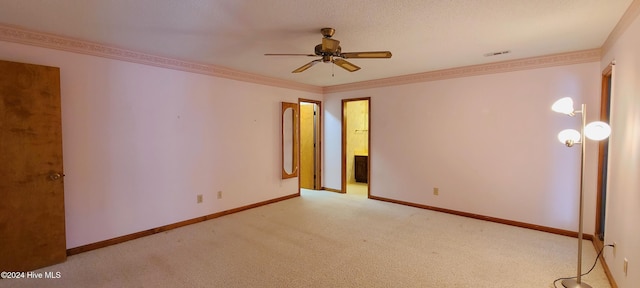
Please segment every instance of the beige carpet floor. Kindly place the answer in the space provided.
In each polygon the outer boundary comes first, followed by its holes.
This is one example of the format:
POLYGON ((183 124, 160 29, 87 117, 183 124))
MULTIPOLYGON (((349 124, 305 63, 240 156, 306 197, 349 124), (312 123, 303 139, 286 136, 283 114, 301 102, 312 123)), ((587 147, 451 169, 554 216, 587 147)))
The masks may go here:
MULTIPOLYGON (((67 262, 42 269, 36 272, 60 272, 61 279, 30 279, 0 280, 0 287, 482 287, 552 287, 555 278, 575 275, 577 239, 373 200, 357 195, 305 190, 299 197, 119 244, 69 257, 67 262)), ((594 271, 582 279, 595 288, 610 287, 599 262, 594 271)), ((584 267, 590 268, 596 256, 592 243, 584 241, 584 267)))

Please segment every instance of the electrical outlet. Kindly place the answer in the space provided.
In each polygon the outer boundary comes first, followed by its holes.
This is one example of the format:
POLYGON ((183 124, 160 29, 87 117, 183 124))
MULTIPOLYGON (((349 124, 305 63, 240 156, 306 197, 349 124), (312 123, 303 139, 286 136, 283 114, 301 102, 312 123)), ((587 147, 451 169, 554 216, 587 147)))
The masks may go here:
POLYGON ((202 203, 203 201, 203 196, 202 194, 198 194, 197 197, 197 203, 202 203))
POLYGON ((624 260, 623 271, 625 275, 626 276, 627 276, 628 266, 628 260, 626 257, 624 260))
POLYGON ((218 199, 222 199, 222 191, 218 191, 217 193, 217 197, 218 199))
POLYGON ((439 188, 435 187, 433 189, 433 194, 437 196, 439 195, 439 188))

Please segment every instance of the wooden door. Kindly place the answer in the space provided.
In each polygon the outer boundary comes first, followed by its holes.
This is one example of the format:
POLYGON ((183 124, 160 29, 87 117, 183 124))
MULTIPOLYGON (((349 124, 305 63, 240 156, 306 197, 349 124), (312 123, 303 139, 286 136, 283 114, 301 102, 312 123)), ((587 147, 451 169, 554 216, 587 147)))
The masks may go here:
MULTIPOLYGON (((607 197, 607 185, 609 138, 597 142, 599 145, 598 160, 597 196, 595 237, 594 240, 601 248, 605 238, 606 209, 607 205, 606 201, 607 197)), ((602 82, 600 120, 610 124, 610 116, 612 91, 612 87, 614 64, 609 64, 607 68, 603 71, 602 78, 602 82)))
POLYGON ((300 114, 300 187, 307 189, 317 189, 314 185, 315 179, 315 161, 314 157, 315 151, 315 145, 314 128, 315 124, 314 117, 314 103, 301 103, 299 112, 300 114))
POLYGON ((66 261, 66 250, 63 180, 60 87, 59 68, 4 61, 0 61, 0 271, 28 271, 66 261))

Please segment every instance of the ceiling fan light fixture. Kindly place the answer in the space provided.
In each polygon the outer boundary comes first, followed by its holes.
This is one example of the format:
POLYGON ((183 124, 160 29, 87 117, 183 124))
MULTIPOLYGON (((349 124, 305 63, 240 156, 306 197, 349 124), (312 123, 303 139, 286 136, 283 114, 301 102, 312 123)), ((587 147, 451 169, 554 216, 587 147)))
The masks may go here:
POLYGON ((353 72, 362 69, 356 65, 343 59, 352 58, 391 58, 391 51, 376 51, 354 52, 348 52, 342 53, 342 50, 340 46, 340 41, 331 38, 336 30, 332 28, 322 28, 321 32, 323 36, 322 43, 315 46, 314 49, 314 54, 280 54, 268 53, 264 56, 305 56, 320 57, 320 58, 312 61, 292 71, 292 73, 299 73, 308 69, 317 63, 321 62, 328 63, 330 62, 350 72, 353 72))

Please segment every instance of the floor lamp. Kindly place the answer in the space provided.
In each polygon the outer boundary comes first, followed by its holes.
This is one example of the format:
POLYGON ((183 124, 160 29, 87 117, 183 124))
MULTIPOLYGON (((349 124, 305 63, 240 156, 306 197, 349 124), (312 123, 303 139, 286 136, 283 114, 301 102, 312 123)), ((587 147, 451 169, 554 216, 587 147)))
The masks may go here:
POLYGON ((579 218, 578 249, 577 274, 576 279, 568 279, 561 281, 564 287, 572 288, 576 287, 581 288, 591 288, 591 286, 581 281, 582 273, 582 253, 583 231, 583 201, 585 157, 585 137, 597 141, 605 139, 610 135, 611 129, 607 123, 597 121, 586 124, 586 105, 582 103, 580 111, 575 111, 573 107, 573 101, 569 96, 556 101, 552 106, 553 111, 571 116, 575 116, 576 112, 582 114, 581 132, 571 129, 565 129, 558 134, 559 141, 568 147, 572 147, 575 144, 581 144, 581 159, 579 205, 579 218))

